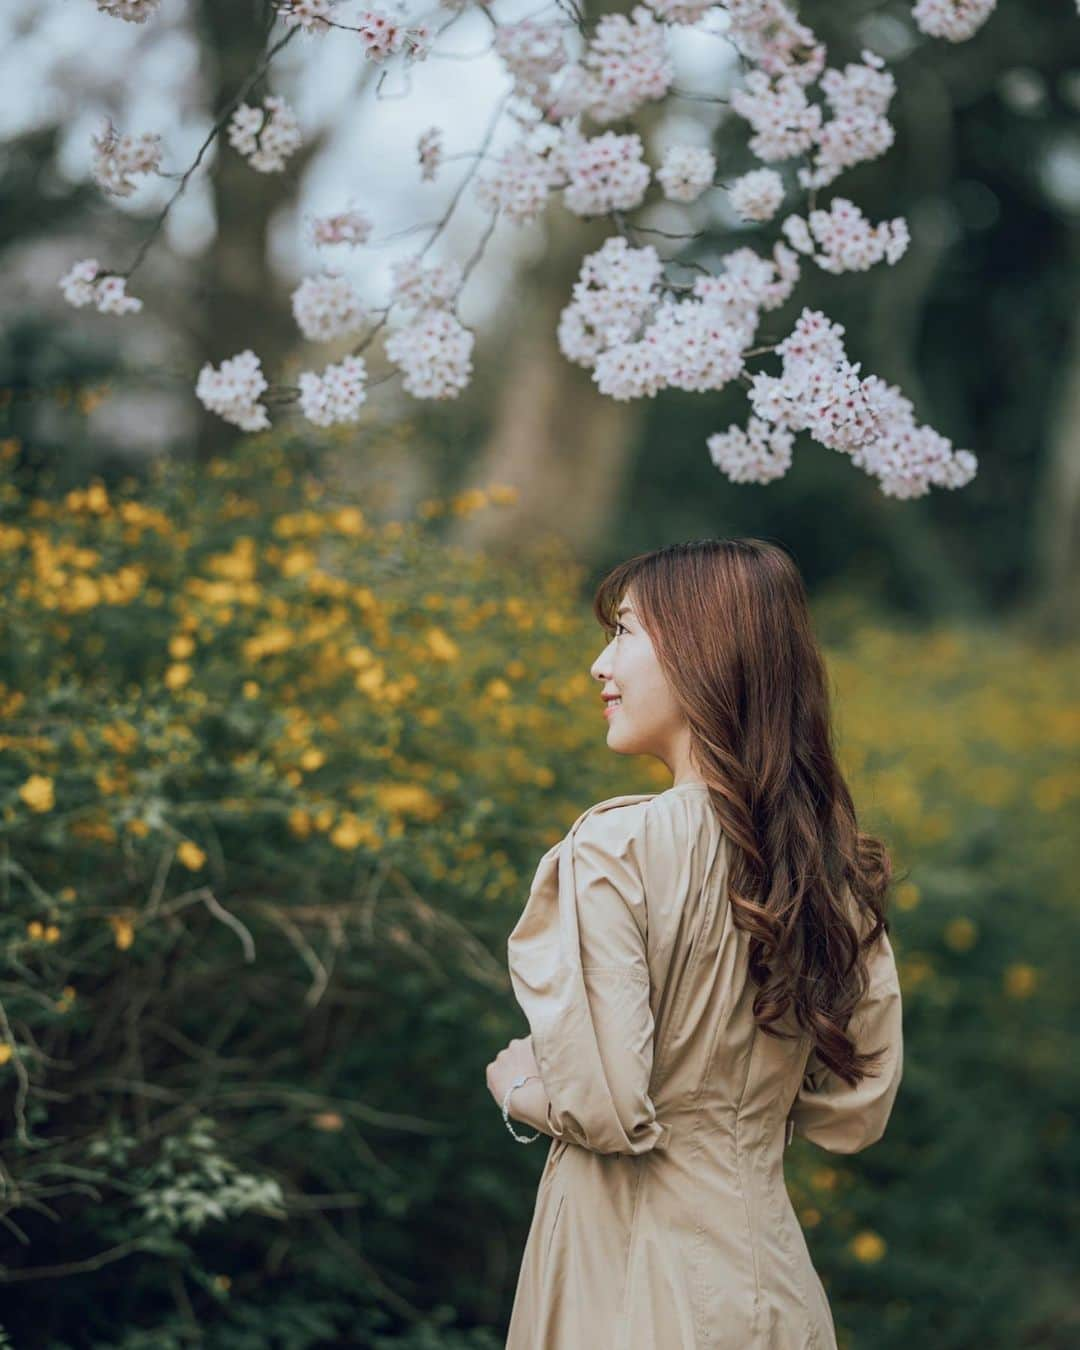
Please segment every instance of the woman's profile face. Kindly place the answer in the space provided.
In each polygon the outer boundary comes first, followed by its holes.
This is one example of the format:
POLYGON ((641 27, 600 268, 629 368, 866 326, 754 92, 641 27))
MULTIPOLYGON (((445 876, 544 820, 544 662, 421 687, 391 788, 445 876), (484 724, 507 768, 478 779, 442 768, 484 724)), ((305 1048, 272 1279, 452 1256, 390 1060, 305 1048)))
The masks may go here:
POLYGON ((591 666, 590 673, 599 682, 601 695, 617 694, 620 701, 604 703, 608 748, 619 754, 652 754, 670 766, 675 762, 679 742, 685 734, 685 720, 659 665, 651 640, 636 613, 631 589, 620 600, 615 634, 591 666))

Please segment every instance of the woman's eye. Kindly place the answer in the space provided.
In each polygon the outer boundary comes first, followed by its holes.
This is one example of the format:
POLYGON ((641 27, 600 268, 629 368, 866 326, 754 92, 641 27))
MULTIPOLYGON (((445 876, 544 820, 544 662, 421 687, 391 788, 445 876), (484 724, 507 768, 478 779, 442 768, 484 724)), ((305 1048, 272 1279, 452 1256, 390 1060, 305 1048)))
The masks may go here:
POLYGON ((627 632, 629 631, 624 625, 617 621, 615 627, 615 636, 617 636, 620 629, 623 631, 627 632))

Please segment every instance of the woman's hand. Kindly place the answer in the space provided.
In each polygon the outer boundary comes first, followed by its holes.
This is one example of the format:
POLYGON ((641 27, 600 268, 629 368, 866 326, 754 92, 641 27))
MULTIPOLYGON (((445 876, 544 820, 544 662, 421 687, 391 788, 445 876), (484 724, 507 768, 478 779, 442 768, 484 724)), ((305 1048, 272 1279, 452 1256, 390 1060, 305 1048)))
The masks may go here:
MULTIPOLYGON (((511 1083, 519 1076, 540 1075, 534 1055, 531 1036, 523 1038, 512 1039, 486 1067, 486 1079, 488 1088, 501 1110, 504 1096, 511 1083)), ((515 1092, 511 1100, 511 1114, 519 1093, 515 1092)))

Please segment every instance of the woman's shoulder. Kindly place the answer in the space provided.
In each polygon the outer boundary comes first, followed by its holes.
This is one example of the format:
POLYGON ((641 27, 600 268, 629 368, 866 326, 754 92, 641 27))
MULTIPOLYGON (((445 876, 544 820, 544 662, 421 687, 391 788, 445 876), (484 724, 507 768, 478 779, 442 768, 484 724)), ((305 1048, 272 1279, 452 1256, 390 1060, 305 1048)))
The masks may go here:
POLYGON ((652 851, 681 847, 682 835, 699 830, 702 815, 715 819, 707 786, 693 783, 675 786, 661 792, 620 794, 598 801, 581 813, 568 833, 569 837, 622 851, 632 840, 652 851))

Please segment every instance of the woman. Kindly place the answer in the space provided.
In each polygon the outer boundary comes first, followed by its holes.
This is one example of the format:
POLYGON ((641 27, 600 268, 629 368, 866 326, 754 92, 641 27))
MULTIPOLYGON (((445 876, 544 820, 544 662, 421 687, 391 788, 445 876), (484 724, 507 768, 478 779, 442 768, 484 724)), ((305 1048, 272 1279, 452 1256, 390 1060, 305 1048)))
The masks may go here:
POLYGON ((615 796, 588 808, 542 859, 508 946, 511 980, 532 1036, 511 1042, 486 1069, 489 1088, 506 1113, 551 1140, 519 1275, 506 1350, 824 1350, 837 1345, 830 1309, 784 1185, 783 1153, 793 1131, 838 1154, 861 1150, 882 1137, 902 1071, 901 996, 883 907, 891 869, 883 844, 861 832, 831 745, 828 688, 799 573, 787 553, 762 540, 699 540, 639 555, 618 566, 600 583, 593 608, 611 639, 591 668, 604 699, 608 746, 617 753, 656 755, 673 774, 673 786, 660 793, 615 796))

